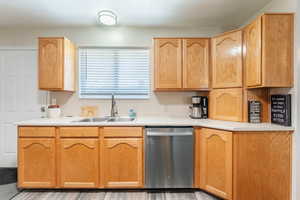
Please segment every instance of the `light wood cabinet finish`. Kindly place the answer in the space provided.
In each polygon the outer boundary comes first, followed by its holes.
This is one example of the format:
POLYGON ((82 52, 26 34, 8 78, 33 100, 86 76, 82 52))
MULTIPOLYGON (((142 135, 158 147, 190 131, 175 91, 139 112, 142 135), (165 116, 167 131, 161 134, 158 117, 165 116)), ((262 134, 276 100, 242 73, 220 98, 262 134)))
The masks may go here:
POLYGON ((262 58, 262 52, 261 54, 262 46, 262 29, 261 18, 258 18, 249 25, 244 29, 244 43, 246 48, 245 65, 246 73, 247 75, 246 80, 247 86, 260 86, 262 83, 262 68, 261 70, 262 64, 261 62, 262 58))
POLYGON ((80 137, 94 137, 98 138, 99 136, 99 128, 97 127, 60 127, 59 129, 59 133, 60 137, 64 138, 64 137, 68 138, 69 137, 73 138, 80 137))
POLYGON ((268 199, 277 200, 291 200, 291 171, 292 163, 291 165, 292 157, 292 134, 288 132, 240 132, 238 133, 234 133, 234 182, 234 200, 264 200, 268 199))
POLYGON ((143 157, 143 138, 110 138, 108 139, 104 139, 103 154, 104 158, 103 159, 104 188, 140 188, 144 186, 143 179, 143 168, 144 164, 143 157))
POLYGON ((34 138, 39 137, 39 138, 43 137, 44 138, 51 137, 55 137, 55 127, 20 127, 19 130, 19 137, 27 137, 34 138))
POLYGON ((120 138, 139 137, 143 137, 143 128, 141 127, 104 127, 103 129, 103 133, 104 137, 115 137, 120 138))
POLYGON ((214 89, 214 90, 210 92, 209 97, 210 101, 209 102, 209 115, 211 119, 221 120, 236 121, 243 121, 243 89, 241 88, 236 88, 232 89, 214 89))
POLYGON ((155 56, 154 60, 155 64, 155 89, 182 89, 182 40, 180 39, 165 38, 163 39, 155 39, 154 42, 155 48, 154 46, 155 56))
POLYGON ((65 38, 61 37, 62 38, 55 38, 52 37, 48 38, 39 38, 39 88, 43 90, 64 91, 75 91, 75 76, 76 54, 76 48, 74 44, 69 40, 65 38))
POLYGON ((60 187, 65 188, 94 188, 98 187, 99 181, 99 149, 98 147, 99 143, 99 139, 75 139, 60 139, 58 143, 59 147, 59 158, 58 156, 59 164, 59 183, 60 187))
POLYGON ((200 176, 200 187, 205 190, 220 197, 227 199, 232 199, 232 133, 225 131, 210 129, 203 128, 201 130, 200 157, 201 161, 200 176))
POLYGON ((201 147, 201 128, 195 128, 194 135, 194 188, 201 188, 200 181, 201 177, 200 179, 201 173, 200 175, 201 165, 201 147))
POLYGON ((293 44, 294 40, 293 36, 294 30, 294 14, 275 14, 265 14, 259 17, 244 29, 245 56, 246 78, 246 83, 248 87, 293 87, 293 44))
POLYGON ((211 39, 199 38, 193 38, 189 39, 183 39, 183 89, 196 89, 194 90, 202 89, 209 89, 209 80, 210 74, 209 75, 210 56, 210 52, 209 54, 210 48, 209 44, 211 39))
POLYGON ((43 138, 19 138, 18 145, 18 187, 25 188, 53 188, 56 186, 56 182, 55 153, 55 139, 43 138))
POLYGON ((270 199, 291 200, 291 190, 292 144, 292 132, 287 131, 259 132, 231 132, 219 130, 196 127, 195 132, 195 188, 200 188, 222 198, 230 200, 261 200, 270 199))
POLYGON ((227 33, 212 39, 212 88, 227 88, 242 87, 243 81, 242 76, 243 78, 242 55, 242 31, 236 31, 227 33))

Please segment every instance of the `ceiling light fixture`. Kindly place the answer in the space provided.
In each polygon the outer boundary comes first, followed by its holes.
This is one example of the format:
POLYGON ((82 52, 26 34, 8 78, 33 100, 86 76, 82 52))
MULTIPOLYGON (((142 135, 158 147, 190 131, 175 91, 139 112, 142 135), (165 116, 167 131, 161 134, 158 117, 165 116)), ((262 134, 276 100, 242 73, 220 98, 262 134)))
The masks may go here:
POLYGON ((109 10, 103 10, 99 12, 98 13, 98 22, 102 25, 113 26, 117 24, 117 18, 116 14, 109 10))

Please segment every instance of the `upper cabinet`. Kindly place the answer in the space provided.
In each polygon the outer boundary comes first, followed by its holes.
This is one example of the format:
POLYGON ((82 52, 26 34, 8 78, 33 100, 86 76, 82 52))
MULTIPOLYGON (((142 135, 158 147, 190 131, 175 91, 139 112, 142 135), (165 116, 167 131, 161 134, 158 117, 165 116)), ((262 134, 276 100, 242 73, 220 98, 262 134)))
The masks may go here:
POLYGON ((209 43, 210 39, 204 38, 189 38, 185 39, 181 38, 156 38, 154 41, 155 48, 154 46, 155 56, 154 60, 155 70, 155 90, 159 91, 160 90, 206 90, 209 88, 209 43))
POLYGON ((181 39, 156 39, 155 42, 155 89, 178 89, 182 88, 182 43, 181 39))
POLYGON ((293 28, 294 24, 293 20, 294 16, 293 14, 266 14, 259 17, 244 29, 245 64, 246 72, 246 87, 293 87, 293 28))
POLYGON ((243 85, 242 76, 243 78, 242 63, 242 31, 233 31, 235 32, 226 33, 220 36, 216 37, 212 39, 212 88, 227 88, 242 87, 243 85))
POLYGON ((241 122, 243 121, 243 89, 241 88, 233 88, 231 89, 214 89, 214 90, 210 92, 209 97, 210 101, 209 102, 209 115, 211 119, 220 120, 234 121, 241 122))
POLYGON ((74 44, 69 40, 63 37, 59 38, 54 38, 39 38, 39 88, 43 90, 58 91, 75 91, 75 76, 76 54, 76 48, 74 44))
POLYGON ((183 39, 183 88, 188 89, 202 89, 209 88, 209 66, 210 62, 209 51, 209 44, 210 40, 208 39, 199 39, 195 38, 197 39, 183 39))

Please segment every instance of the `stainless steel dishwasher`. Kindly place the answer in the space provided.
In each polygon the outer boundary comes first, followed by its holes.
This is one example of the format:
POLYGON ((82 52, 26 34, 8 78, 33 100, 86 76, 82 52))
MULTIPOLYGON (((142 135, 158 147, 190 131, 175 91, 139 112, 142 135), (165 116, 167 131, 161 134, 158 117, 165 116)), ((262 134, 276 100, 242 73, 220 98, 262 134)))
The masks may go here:
POLYGON ((146 171, 146 188, 193 188, 194 160, 194 145, 193 128, 189 127, 146 127, 146 147, 145 151, 146 163, 145 169, 146 171))

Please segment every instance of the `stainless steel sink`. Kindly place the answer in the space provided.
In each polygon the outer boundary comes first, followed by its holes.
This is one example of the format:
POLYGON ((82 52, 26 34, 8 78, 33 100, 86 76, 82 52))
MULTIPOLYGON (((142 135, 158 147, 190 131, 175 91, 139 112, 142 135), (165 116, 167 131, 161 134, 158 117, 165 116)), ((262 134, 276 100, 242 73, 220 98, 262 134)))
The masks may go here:
POLYGON ((97 118, 87 118, 76 121, 74 122, 104 122, 108 120, 108 117, 99 117, 97 118))
POLYGON ((106 121, 111 122, 127 122, 134 121, 134 118, 126 117, 117 117, 113 118, 110 118, 106 121))
POLYGON ((86 118, 79 120, 73 122, 127 122, 134 121, 134 118, 126 117, 98 117, 96 118, 86 118))

